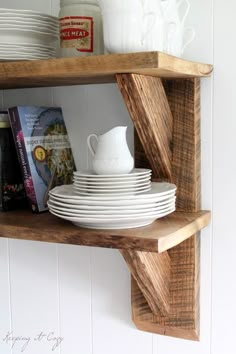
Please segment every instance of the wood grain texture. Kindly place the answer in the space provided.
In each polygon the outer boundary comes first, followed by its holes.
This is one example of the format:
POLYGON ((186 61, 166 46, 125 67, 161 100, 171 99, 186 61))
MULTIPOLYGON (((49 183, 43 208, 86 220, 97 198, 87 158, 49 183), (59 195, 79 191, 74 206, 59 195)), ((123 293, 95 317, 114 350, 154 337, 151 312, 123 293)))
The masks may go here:
POLYGON ((170 311, 170 295, 169 291, 170 285, 170 276, 171 268, 170 259, 168 253, 166 252, 159 254, 148 252, 141 252, 129 250, 122 250, 121 252, 129 268, 131 273, 136 281, 153 314, 157 314, 161 316, 168 315, 170 311))
POLYGON ((196 211, 200 209, 201 174, 200 151, 201 146, 200 137, 200 79, 190 79, 188 80, 165 80, 164 85, 172 113, 174 117, 173 148, 173 156, 172 165, 173 171, 171 180, 178 186, 177 193, 177 209, 187 211, 196 211), (193 180, 197 184, 197 188, 193 188, 193 180))
MULTIPOLYGON (((134 279, 132 281, 132 307, 133 319, 138 328, 155 333, 164 334, 189 339, 195 340, 199 339, 199 236, 193 232, 193 236, 168 251, 171 261, 170 298, 170 314, 164 317, 156 315, 152 312, 139 287, 134 279)), ((170 180, 177 184, 177 206, 179 210, 183 210, 195 212, 200 209, 200 88, 198 79, 191 79, 187 80, 165 80, 164 86, 173 116, 173 127, 172 150, 173 157, 172 164, 172 175, 170 180)))
POLYGON ((155 177, 170 180, 171 178, 171 170, 172 152, 171 143, 172 141, 173 119, 163 86, 160 78, 148 77, 140 75, 130 74, 119 74, 117 77, 117 82, 125 103, 132 119, 133 123, 150 165, 152 166, 153 174, 155 177))
POLYGON ((58 218, 48 213, 38 214, 34 214, 30 211, 23 211, 19 210, 5 213, 0 213, 0 237, 59 243, 79 245, 105 247, 109 248, 137 250, 155 252, 162 252, 190 237, 193 231, 195 232, 206 226, 209 222, 211 214, 207 211, 202 211, 195 213, 181 213, 175 212, 164 218, 157 220, 149 226, 138 228, 119 230, 95 230, 76 227, 71 223, 58 218))
POLYGON ((0 88, 16 88, 35 87, 58 86, 97 83, 115 82, 115 75, 118 73, 134 73, 158 77, 177 78, 209 76, 212 70, 211 65, 188 61, 158 52, 144 52, 143 53, 111 54, 87 57, 67 58, 63 58, 44 60, 28 61, 6 62, 0 63, 0 88))

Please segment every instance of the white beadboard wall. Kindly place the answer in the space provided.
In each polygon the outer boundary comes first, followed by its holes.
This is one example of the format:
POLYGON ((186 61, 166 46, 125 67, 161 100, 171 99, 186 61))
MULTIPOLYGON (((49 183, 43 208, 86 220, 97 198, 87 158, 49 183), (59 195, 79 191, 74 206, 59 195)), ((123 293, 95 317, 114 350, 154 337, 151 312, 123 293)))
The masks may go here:
MULTIPOLYGON (((234 229, 236 164, 235 159, 236 144, 235 140, 236 122, 234 118, 236 97, 234 85, 236 73, 234 59, 236 52, 234 43, 236 2, 228 0, 227 4, 219 0, 188 0, 192 3, 187 25, 193 25, 196 30, 196 38, 184 53, 186 59, 213 63, 215 68, 213 79, 202 79, 202 206, 213 211, 212 224, 201 233, 201 342, 194 342, 151 334, 139 331, 132 324, 130 310, 130 276, 125 264, 117 251, 113 250, 62 245, 25 241, 0 239, 0 354, 18 354, 23 352, 31 354, 48 354, 53 352, 61 354, 220 354, 235 354, 236 283, 233 278, 236 267, 235 247, 236 241, 234 229), (11 336, 18 337, 14 343, 11 336)), ((1 91, 0 102, 2 110, 13 105, 62 105, 77 165, 84 168, 90 163, 86 145, 86 136, 92 132, 100 133, 116 125, 128 125, 129 143, 132 149, 132 125, 118 90, 114 84, 85 86, 1 91)), ((59 0, 0 0, 0 7, 30 9, 57 15, 59 10, 59 0)))

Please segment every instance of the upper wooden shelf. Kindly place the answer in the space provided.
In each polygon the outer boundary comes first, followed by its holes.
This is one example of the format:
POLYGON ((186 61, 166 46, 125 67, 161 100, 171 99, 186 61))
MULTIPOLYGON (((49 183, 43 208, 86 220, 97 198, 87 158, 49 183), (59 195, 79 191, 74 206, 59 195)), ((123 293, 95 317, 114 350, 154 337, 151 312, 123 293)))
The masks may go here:
POLYGON ((211 65, 188 61, 159 52, 143 52, 139 53, 117 54, 110 54, 86 57, 68 58, 31 61, 4 62, 0 63, 0 88, 4 89, 34 87, 61 86, 67 85, 104 83, 115 82, 115 74, 128 73, 133 73, 166 78, 177 78, 200 77, 209 76, 214 68, 211 65))
POLYGON ((58 218, 47 212, 42 214, 34 214, 30 211, 25 211, 20 210, 4 213, 0 213, 0 237, 49 242, 79 245, 92 246, 120 249, 127 249, 156 252, 163 252, 179 244, 206 226, 207 226, 210 220, 210 211, 201 211, 192 213, 186 212, 175 212, 166 217, 157 220, 149 226, 131 229, 115 230, 96 230, 77 227, 71 223, 58 218))

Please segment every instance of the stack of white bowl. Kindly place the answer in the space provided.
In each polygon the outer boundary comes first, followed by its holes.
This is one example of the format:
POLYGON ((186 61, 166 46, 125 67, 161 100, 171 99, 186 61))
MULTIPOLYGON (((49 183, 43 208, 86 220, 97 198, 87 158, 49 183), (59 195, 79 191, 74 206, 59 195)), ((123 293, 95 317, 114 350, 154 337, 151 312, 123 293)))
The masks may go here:
POLYGON ((176 187, 174 184, 163 182, 151 182, 151 170, 138 168, 127 174, 111 175, 97 175, 90 171, 80 172, 74 172, 74 185, 65 185, 56 187, 49 192, 49 197, 48 206, 50 212, 60 218, 70 221, 76 225, 87 228, 100 229, 119 229, 139 227, 151 224, 157 219, 165 216, 175 211, 176 187))
POLYGON ((59 37, 59 33, 58 18, 39 12, 28 10, 10 9, 0 8, 0 61, 28 60, 49 59, 56 56, 56 43, 59 37))

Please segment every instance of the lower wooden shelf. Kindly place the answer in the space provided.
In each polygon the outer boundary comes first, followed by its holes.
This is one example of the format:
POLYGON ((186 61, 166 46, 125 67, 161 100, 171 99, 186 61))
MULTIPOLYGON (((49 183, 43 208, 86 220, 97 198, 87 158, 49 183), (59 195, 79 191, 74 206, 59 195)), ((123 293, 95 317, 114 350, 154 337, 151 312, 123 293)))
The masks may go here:
POLYGON ((138 228, 119 230, 96 230, 77 227, 71 223, 58 218, 48 213, 38 214, 34 214, 27 210, 19 210, 0 214, 0 237, 4 237, 17 239, 49 242, 79 245, 104 247, 109 248, 134 250, 152 252, 163 252, 177 245, 187 239, 207 225, 210 220, 210 211, 188 212, 175 212, 166 217, 160 219, 148 226, 138 228))

